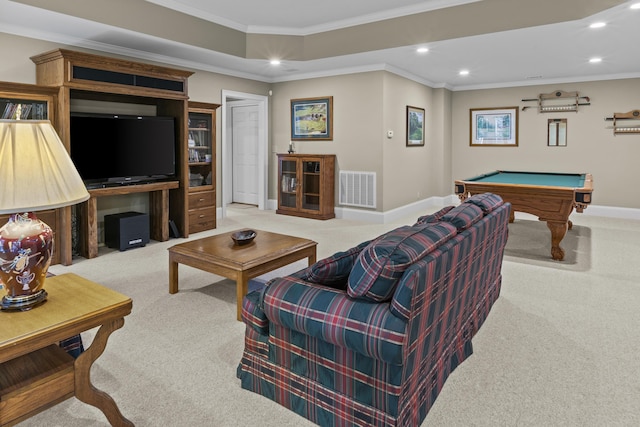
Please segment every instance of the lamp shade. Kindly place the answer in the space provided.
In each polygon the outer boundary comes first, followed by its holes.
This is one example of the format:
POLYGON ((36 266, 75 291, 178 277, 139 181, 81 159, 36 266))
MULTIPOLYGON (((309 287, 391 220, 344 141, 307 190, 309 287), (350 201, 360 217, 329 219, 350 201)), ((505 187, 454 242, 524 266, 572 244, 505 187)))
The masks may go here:
POLYGON ((0 214, 52 209, 79 203, 87 200, 90 196, 66 149, 49 121, 21 120, 0 120, 0 214))
POLYGON ((28 310, 45 301, 47 294, 43 287, 53 251, 53 230, 37 218, 33 211, 58 208, 82 202, 89 199, 90 195, 63 144, 49 121, 15 120, 0 120, 0 214, 12 213, 8 222, 0 228, 0 288, 5 287, 7 294, 0 303, 0 310, 28 310))

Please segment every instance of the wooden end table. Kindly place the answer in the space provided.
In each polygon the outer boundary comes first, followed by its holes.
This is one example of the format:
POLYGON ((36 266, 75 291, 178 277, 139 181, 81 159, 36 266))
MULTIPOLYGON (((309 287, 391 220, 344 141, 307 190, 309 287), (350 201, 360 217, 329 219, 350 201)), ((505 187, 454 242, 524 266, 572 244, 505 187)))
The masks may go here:
POLYGON ((259 230, 255 230, 257 235, 251 243, 241 246, 235 244, 231 238, 232 231, 175 245, 169 248, 169 292, 173 294, 178 292, 178 263, 183 264, 231 279, 236 281, 237 299, 237 320, 241 320, 242 301, 248 290, 248 280, 307 257, 309 266, 316 262, 316 251, 317 243, 311 240, 259 230))
POLYGON ((101 409, 112 426, 133 426, 132 422, 124 418, 113 399, 106 393, 95 388, 90 382, 90 370, 93 363, 103 352, 111 333, 123 326, 125 316, 131 312, 132 302, 130 298, 74 274, 68 273, 46 279, 45 288, 49 296, 45 303, 26 312, 0 311, 0 426, 13 425, 73 396, 84 402, 101 409), (100 327, 91 345, 75 360, 57 345, 58 342, 95 327, 100 327))

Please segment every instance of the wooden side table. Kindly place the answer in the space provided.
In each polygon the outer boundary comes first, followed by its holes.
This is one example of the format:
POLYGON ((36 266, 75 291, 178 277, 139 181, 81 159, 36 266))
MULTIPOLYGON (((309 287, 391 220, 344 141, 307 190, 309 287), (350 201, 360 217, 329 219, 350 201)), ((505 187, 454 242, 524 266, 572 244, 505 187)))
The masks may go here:
POLYGON ((44 304, 24 312, 0 311, 0 426, 13 425, 73 396, 102 410, 112 426, 133 426, 132 422, 122 415, 113 399, 106 393, 95 388, 90 382, 90 370, 93 363, 103 352, 111 333, 124 325, 124 317, 132 311, 132 301, 128 297, 76 275, 71 273, 47 278, 45 285, 49 298, 44 304), (57 342, 96 327, 100 327, 90 347, 75 360, 58 346, 57 342))

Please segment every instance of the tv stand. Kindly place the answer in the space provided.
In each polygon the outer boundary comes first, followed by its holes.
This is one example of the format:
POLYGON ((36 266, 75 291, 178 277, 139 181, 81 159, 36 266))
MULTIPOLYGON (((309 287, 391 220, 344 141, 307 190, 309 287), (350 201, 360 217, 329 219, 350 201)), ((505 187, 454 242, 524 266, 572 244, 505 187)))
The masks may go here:
POLYGON ((102 197, 145 192, 149 193, 149 213, 151 226, 150 235, 151 239, 159 241, 167 241, 169 237, 169 190, 179 188, 179 181, 155 182, 154 183, 131 185, 122 185, 88 190, 90 196, 89 200, 78 205, 78 218, 80 250, 80 255, 86 258, 94 258, 98 256, 98 219, 97 198, 102 197))
MULTIPOLYGON (((97 257, 97 197, 148 191, 150 199, 151 238, 163 241, 168 239, 169 218, 173 221, 180 236, 187 237, 189 232, 189 173, 187 153, 188 115, 188 79, 194 72, 118 58, 114 58, 64 49, 56 49, 30 57, 36 66, 36 81, 39 85, 57 88, 57 97, 54 124, 66 149, 71 152, 70 125, 72 109, 83 109, 77 105, 87 101, 109 108, 127 104, 144 111, 154 111, 152 115, 173 117, 175 121, 175 146, 176 176, 175 181, 89 189, 91 198, 76 209, 80 217, 78 223, 80 252, 88 258, 97 257)), ((56 210, 60 219, 55 238, 61 253, 61 261, 65 266, 72 263, 73 229, 71 207, 64 207, 56 210)))

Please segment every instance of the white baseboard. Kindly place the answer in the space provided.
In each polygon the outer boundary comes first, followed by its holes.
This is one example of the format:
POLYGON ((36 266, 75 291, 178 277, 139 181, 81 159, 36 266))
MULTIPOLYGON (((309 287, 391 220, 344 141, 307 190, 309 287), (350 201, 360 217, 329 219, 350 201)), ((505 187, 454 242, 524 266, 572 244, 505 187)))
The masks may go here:
MULTIPOLYGON (((362 209, 358 209, 346 207, 335 207, 336 218, 355 220, 372 223, 377 223, 382 224, 392 222, 398 219, 412 215, 419 216, 431 211, 435 208, 443 207, 449 205, 456 205, 460 202, 456 195, 451 195, 442 197, 432 197, 425 199, 384 212, 362 209)), ((640 209, 591 205, 583 211, 584 215, 626 219, 640 220, 640 209)), ((267 201, 267 210, 277 210, 277 200, 272 199, 267 201)), ((221 208, 217 209, 218 218, 221 218, 222 213, 221 208)))
POLYGON ((627 219, 640 220, 640 209, 629 208, 619 207, 599 206, 595 205, 589 205, 589 207, 584 210, 582 214, 592 216, 610 217, 612 218, 627 219))
POLYGON ((425 199, 403 206, 385 212, 357 209, 345 207, 336 207, 335 210, 337 218, 356 220, 373 223, 378 223, 382 224, 392 222, 398 219, 413 215, 417 217, 433 211, 434 206, 436 208, 459 203, 458 197, 454 195, 442 197, 432 197, 425 199))

